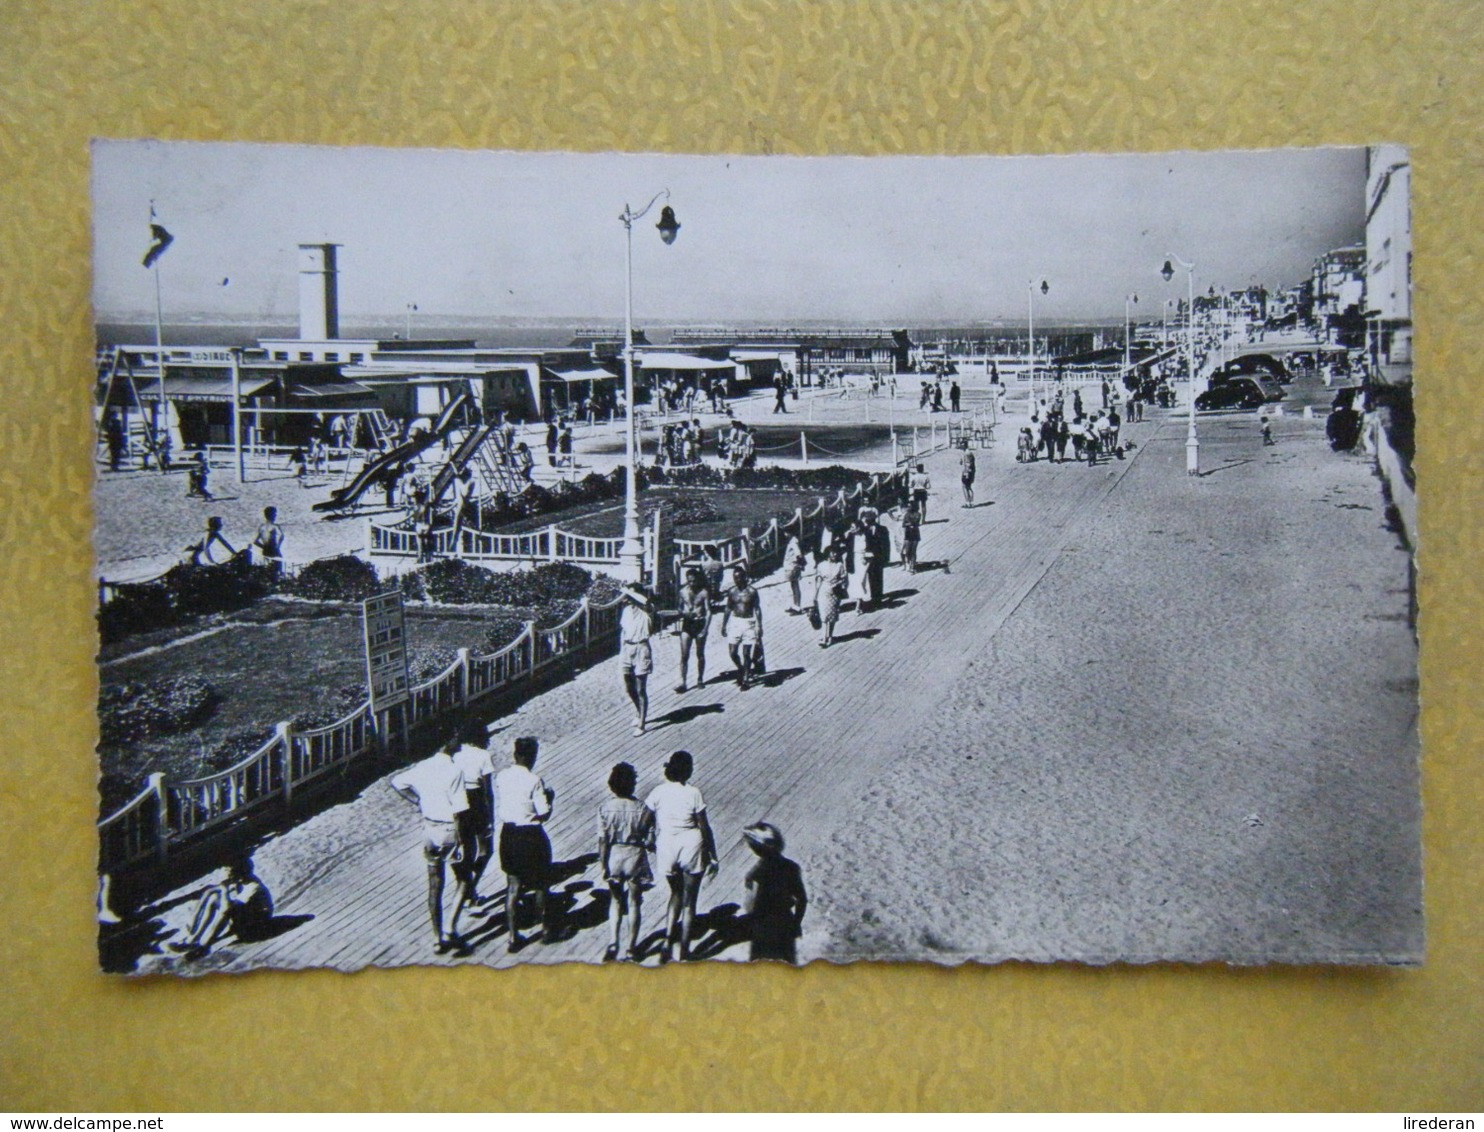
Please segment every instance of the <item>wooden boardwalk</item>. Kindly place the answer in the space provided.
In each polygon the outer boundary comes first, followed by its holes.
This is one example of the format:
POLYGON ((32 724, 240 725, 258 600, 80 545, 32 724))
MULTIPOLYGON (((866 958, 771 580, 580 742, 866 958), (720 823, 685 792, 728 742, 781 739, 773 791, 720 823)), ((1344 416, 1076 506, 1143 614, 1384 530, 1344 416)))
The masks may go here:
MULTIPOLYGON (((550 833, 560 878, 552 890, 560 913, 558 939, 509 955, 504 939, 503 900, 460 925, 474 952, 463 959, 433 955, 417 813, 379 780, 352 802, 309 820, 258 850, 259 872, 273 889, 278 916, 308 918, 271 940, 226 948, 200 962, 200 969, 239 970, 262 966, 358 968, 375 964, 438 963, 506 964, 600 959, 607 943, 607 896, 596 863, 596 814, 611 764, 623 759, 637 766, 641 799, 660 780, 663 761, 673 749, 691 750, 721 854, 720 874, 702 887, 696 949, 698 958, 746 958, 734 922, 752 855, 739 838, 741 827, 760 819, 778 824, 808 878, 811 855, 909 738, 939 707, 961 662, 978 654, 1088 521, 1161 425, 1153 421, 1124 427, 1140 447, 1129 460, 1085 464, 1015 466, 1010 443, 980 454, 979 506, 961 509, 955 453, 939 453, 927 462, 934 481, 921 559, 947 565, 912 575, 896 566, 887 571, 888 608, 861 616, 846 611, 834 647, 822 651, 805 618, 787 616, 788 586, 776 575, 762 589, 769 672, 765 685, 743 692, 732 683, 723 640, 711 633, 707 686, 676 695, 678 650, 673 638, 657 639, 649 734, 633 739, 617 659, 603 663, 502 718, 492 745, 502 766, 514 735, 533 734, 542 740, 538 770, 557 793, 550 833), (315 863, 288 875, 272 863, 281 858, 315 863)), ((644 937, 656 938, 664 919, 664 882, 645 901, 644 937)), ((495 865, 484 876, 482 894, 498 894, 504 883, 495 865)), ((813 955, 807 925, 801 959, 813 955)), ((817 906, 830 894, 811 892, 817 906)))

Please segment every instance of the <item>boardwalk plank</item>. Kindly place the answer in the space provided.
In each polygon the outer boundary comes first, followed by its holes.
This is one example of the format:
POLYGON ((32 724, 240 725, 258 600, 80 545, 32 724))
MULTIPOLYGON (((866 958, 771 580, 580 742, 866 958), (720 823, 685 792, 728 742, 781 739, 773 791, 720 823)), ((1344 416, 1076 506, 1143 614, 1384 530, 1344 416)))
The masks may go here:
MULTIPOLYGON (((937 711, 950 680, 926 684, 916 678, 925 665, 935 673, 942 657, 977 655, 1120 480, 1133 460, 1088 469, 1077 465, 1016 467, 1007 445, 981 461, 980 492, 995 502, 966 512, 957 506, 956 454, 942 453, 928 460, 938 483, 924 535, 923 558, 948 561, 951 568, 910 575, 898 568, 888 570, 887 590, 916 590, 898 608, 842 617, 839 634, 878 631, 821 651, 806 618, 786 616, 787 583, 773 579, 763 588, 765 631, 771 671, 802 669, 779 687, 743 691, 717 678, 732 669, 722 640, 713 632, 708 652, 710 684, 682 695, 672 692, 677 658, 669 640, 658 644, 651 700, 652 719, 686 708, 721 707, 632 739, 616 659, 604 662, 522 705, 501 720, 492 745, 500 766, 515 734, 535 734, 543 738, 538 770, 558 794, 550 831, 557 862, 576 860, 596 852, 595 817, 612 763, 625 758, 639 769, 641 797, 659 781, 663 758, 677 746, 692 750, 721 853, 719 876, 703 887, 701 909, 739 903, 752 855, 737 837, 742 826, 764 817, 784 828, 791 854, 807 867, 810 853, 829 839, 835 821, 894 757, 902 742, 937 711)), ((425 905, 425 882, 415 815, 409 815, 364 853, 346 856, 280 905, 281 915, 309 914, 315 919, 278 938, 237 949, 233 967, 332 965, 349 969, 371 964, 597 960, 608 940, 604 927, 509 957, 503 938, 501 903, 477 921, 478 949, 466 960, 434 956, 425 905)), ((645 934, 663 922, 664 882, 645 901, 645 934)), ((484 894, 498 894, 504 886, 495 861, 480 887, 484 894)), ((558 886, 602 885, 595 865, 558 886)), ((1131 427, 1142 446, 1157 426, 1131 427)), ((583 907, 596 897, 594 887, 578 895, 583 907)), ((387 785, 375 782, 353 806, 387 785)), ((721 956, 735 959, 745 952, 734 946, 721 956)))

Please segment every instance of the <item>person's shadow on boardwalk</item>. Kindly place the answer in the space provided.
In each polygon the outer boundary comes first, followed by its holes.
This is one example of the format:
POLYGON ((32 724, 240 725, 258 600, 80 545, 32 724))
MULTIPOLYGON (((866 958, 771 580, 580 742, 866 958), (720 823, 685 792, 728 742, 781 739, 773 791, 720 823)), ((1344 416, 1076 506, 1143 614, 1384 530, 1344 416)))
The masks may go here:
POLYGON ((803 674, 806 670, 800 666, 792 668, 772 670, 757 677, 755 682, 770 689, 778 687, 789 680, 803 674))
POLYGON ((731 948, 748 942, 750 938, 747 918, 741 914, 740 906, 735 903, 723 903, 697 916, 694 922, 694 943, 691 950, 691 957, 696 960, 715 958, 731 948))
MULTIPOLYGON (((581 930, 599 925, 606 921, 609 895, 581 877, 598 859, 597 853, 589 853, 565 861, 553 863, 549 877, 546 916, 546 941, 559 942, 573 937, 581 930), (590 892, 592 897, 579 906, 579 897, 590 892)), ((499 938, 506 933, 505 902, 508 898, 508 890, 491 895, 484 904, 466 914, 484 918, 474 926, 466 928, 461 933, 466 943, 475 948, 499 938)))
POLYGON ((545 941, 553 943, 571 939, 581 930, 601 925, 606 921, 608 892, 596 892, 592 881, 580 878, 598 861, 598 853, 592 852, 561 862, 554 862, 549 875, 545 941), (594 894, 579 906, 577 897, 586 893, 594 894))
POLYGON ((577 880, 548 895, 548 913, 547 938, 551 943, 571 939, 584 930, 601 927, 607 922, 611 895, 607 889, 598 887, 588 880, 577 880))
POLYGON ((879 635, 882 630, 878 627, 858 630, 836 636, 831 641, 832 646, 857 640, 866 640, 871 639, 879 635))
POLYGON ((650 719, 648 726, 654 729, 686 723, 700 717, 725 711, 725 705, 720 702, 701 705, 687 705, 650 719))

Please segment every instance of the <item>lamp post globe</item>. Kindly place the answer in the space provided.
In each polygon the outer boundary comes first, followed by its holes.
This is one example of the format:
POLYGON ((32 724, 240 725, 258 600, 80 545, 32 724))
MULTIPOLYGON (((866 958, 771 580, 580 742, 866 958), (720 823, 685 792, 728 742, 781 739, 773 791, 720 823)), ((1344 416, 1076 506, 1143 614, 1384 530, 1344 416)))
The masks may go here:
MULTIPOLYGON (((644 208, 635 213, 626 205, 619 218, 625 227, 626 239, 624 358, 625 397, 626 402, 625 495, 623 538, 620 549, 618 574, 621 581, 631 583, 643 582, 643 547, 639 528, 637 439, 635 427, 633 332, 632 225, 645 216, 662 197, 669 199, 669 190, 663 190, 654 196, 644 208)), ((664 244, 672 245, 680 228, 672 207, 665 204, 656 227, 664 244)))

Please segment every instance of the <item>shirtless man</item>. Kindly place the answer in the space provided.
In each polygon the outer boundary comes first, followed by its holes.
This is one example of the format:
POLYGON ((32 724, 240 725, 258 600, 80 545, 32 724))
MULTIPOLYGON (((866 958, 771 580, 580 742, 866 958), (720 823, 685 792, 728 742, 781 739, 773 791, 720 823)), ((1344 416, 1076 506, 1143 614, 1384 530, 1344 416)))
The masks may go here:
POLYGON ((711 594, 699 567, 689 567, 686 572, 686 582, 678 594, 680 654, 680 682, 674 691, 681 693, 687 691, 687 670, 690 655, 693 645, 696 659, 696 688, 704 687, 705 657, 705 644, 711 617, 711 594))
POLYGON ((756 652, 762 640, 761 604, 757 590, 751 585, 745 568, 738 566, 733 568, 733 586, 725 591, 722 626, 722 633, 727 637, 730 656, 737 668, 739 689, 750 688, 752 668, 756 652))

